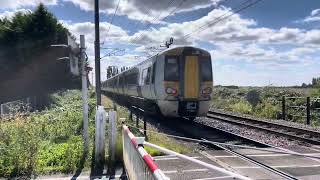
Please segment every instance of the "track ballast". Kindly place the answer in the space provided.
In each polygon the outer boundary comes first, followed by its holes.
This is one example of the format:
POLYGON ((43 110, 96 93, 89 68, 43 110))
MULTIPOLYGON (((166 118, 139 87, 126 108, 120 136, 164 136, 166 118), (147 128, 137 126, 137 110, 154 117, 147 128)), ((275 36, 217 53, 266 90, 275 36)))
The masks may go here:
POLYGON ((231 114, 224 113, 211 110, 210 112, 209 110, 207 117, 213 119, 229 123, 252 128, 265 131, 270 132, 277 135, 286 137, 292 139, 301 141, 306 142, 311 144, 320 145, 320 132, 315 131, 307 129, 289 126, 272 122, 264 121, 246 117, 238 116, 231 114))

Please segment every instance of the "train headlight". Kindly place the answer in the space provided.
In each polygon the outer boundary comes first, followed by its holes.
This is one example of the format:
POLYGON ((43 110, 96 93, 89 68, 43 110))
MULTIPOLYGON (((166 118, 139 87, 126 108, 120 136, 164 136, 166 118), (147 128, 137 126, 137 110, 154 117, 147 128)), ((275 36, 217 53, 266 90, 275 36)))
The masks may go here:
POLYGON ((212 88, 211 87, 207 87, 202 90, 202 94, 211 94, 212 92, 212 88))
POLYGON ((172 95, 178 94, 177 93, 177 89, 169 87, 166 88, 166 93, 172 95))

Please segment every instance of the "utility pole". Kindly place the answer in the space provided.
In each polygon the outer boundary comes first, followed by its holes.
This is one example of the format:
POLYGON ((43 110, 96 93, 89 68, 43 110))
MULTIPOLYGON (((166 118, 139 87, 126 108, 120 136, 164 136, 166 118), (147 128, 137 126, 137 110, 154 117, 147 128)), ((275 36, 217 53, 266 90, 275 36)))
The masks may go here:
POLYGON ((95 78, 96 89, 96 93, 97 107, 101 105, 101 96, 100 71, 100 45, 99 20, 99 0, 95 0, 95 72, 96 80, 95 78))
POLYGON ((88 122, 88 95, 87 76, 87 68, 86 70, 87 61, 85 55, 85 39, 84 35, 80 35, 80 53, 81 67, 82 85, 82 92, 83 110, 83 129, 84 147, 84 155, 87 159, 87 157, 89 150, 89 141, 88 122))

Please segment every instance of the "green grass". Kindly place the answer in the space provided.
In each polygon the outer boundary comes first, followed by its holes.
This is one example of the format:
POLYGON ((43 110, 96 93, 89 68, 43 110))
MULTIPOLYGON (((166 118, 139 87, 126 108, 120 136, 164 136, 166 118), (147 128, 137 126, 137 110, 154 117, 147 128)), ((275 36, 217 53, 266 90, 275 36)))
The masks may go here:
MULTIPOLYGON (((135 121, 133 121, 129 120, 129 112, 126 108, 119 106, 118 105, 117 110, 118 124, 117 122, 118 136, 116 150, 116 156, 118 160, 122 160, 122 122, 120 122, 120 118, 124 118, 126 119, 125 124, 129 126, 129 128, 134 135, 138 137, 142 137, 143 135, 141 132, 134 128, 130 127, 131 126, 135 127, 135 121)), ((164 147, 179 153, 188 153, 192 151, 191 149, 185 146, 162 134, 147 132, 148 140, 148 142, 164 147)), ((146 151, 152 156, 155 156, 162 155, 164 154, 157 150, 156 149, 145 146, 146 151)), ((102 104, 106 107, 113 107, 113 102, 108 98, 104 96, 102 99, 102 104)), ((149 124, 148 125, 147 130, 158 132, 158 130, 154 127, 149 124)), ((140 122, 140 127, 142 127, 142 125, 140 122)))
MULTIPOLYGON (((320 88, 297 88, 275 87, 239 87, 235 88, 227 87, 215 87, 213 93, 212 107, 218 109, 240 113, 247 114, 259 117, 273 119, 280 119, 282 116, 282 106, 281 102, 282 96, 291 97, 320 97, 320 88), (259 92, 255 95, 258 100, 258 104, 254 106, 248 102, 247 97, 248 93, 254 91, 259 92)), ((293 109, 287 109, 287 119, 294 122, 303 123, 306 121, 304 117, 294 117, 290 115, 305 116, 306 112, 302 110, 298 111, 293 109)), ((302 99, 288 100, 286 102, 287 106, 305 106, 306 98, 302 99)), ((318 126, 320 123, 320 119, 319 112, 317 117, 314 112, 312 116, 314 126, 318 126)), ((319 104, 315 104, 314 106, 319 108, 319 104)))
MULTIPOLYGON (((58 172, 67 173, 74 172, 77 168, 81 166, 80 161, 83 154, 82 127, 82 103, 80 91, 76 90, 64 91, 50 95, 54 103, 45 110, 25 116, 17 114, 10 120, 6 121, 1 121, 0 126, 0 177, 9 177, 24 176, 29 177, 33 175, 45 174, 58 172)), ((90 165, 91 159, 92 144, 94 135, 94 119, 95 103, 94 98, 89 98, 90 120, 90 150, 88 158, 84 165, 87 169, 90 165)))

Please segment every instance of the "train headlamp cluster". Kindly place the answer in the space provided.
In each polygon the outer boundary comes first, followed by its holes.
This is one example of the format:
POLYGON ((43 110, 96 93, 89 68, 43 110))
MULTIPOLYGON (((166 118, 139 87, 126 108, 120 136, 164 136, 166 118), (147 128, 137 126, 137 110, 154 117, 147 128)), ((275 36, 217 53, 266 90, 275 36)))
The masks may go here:
POLYGON ((207 87, 205 88, 201 91, 203 95, 204 94, 211 94, 212 92, 212 88, 211 87, 207 87))
POLYGON ((166 93, 172 95, 176 95, 177 93, 177 89, 171 87, 167 87, 166 89, 166 93))

